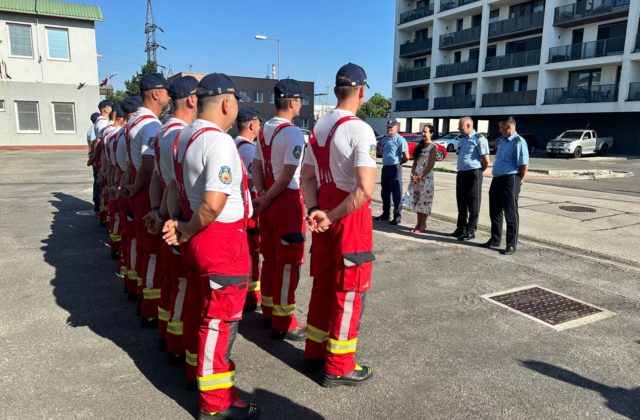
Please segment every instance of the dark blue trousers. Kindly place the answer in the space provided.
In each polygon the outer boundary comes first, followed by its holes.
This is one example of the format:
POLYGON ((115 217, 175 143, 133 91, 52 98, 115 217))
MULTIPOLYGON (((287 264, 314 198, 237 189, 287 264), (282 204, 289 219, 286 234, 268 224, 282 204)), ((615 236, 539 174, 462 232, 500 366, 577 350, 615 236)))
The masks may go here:
POLYGON ((402 178, 402 164, 396 165, 384 165, 382 169, 381 180, 381 185, 382 189, 381 193, 383 204, 383 212, 382 216, 386 218, 390 215, 391 199, 392 197, 393 201, 394 210, 393 215, 393 219, 401 217, 401 203, 403 183, 402 178))
POLYGON ((93 187, 93 196, 94 210, 96 213, 99 212, 100 208, 100 190, 98 182, 98 172, 94 166, 93 169, 93 180, 94 178, 93 187))

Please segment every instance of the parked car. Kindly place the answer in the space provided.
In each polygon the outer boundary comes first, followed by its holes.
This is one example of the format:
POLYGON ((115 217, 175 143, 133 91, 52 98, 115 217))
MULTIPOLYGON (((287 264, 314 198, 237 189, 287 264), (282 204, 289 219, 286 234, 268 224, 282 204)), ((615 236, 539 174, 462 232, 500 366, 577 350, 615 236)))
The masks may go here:
POLYGON ((595 130, 581 129, 577 130, 568 130, 548 142, 546 146, 547 157, 552 157, 556 155, 571 155, 576 158, 580 157, 584 154, 596 153, 602 155, 606 155, 608 151, 613 145, 613 137, 599 137, 595 130))
POLYGON ((452 131, 434 140, 434 143, 444 146, 447 152, 452 152, 457 150, 458 146, 458 139, 461 134, 459 131, 452 131))
MULTIPOLYGON (((407 142, 409 155, 412 160, 413 158, 414 150, 418 143, 422 140, 422 134, 406 133, 400 133, 401 136, 404 137, 407 142)), ((438 144, 434 141, 438 150, 437 149, 436 156, 436 160, 439 161, 446 159, 448 153, 446 148, 442 145, 438 144)), ((382 157, 381 140, 384 136, 378 136, 377 139, 377 157, 382 157)))

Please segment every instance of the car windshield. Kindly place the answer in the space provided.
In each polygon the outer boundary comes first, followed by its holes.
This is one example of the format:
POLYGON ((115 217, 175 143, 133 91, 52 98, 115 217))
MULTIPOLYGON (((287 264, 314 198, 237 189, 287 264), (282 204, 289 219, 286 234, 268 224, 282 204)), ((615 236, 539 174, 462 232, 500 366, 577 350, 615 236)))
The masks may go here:
POLYGON ((583 132, 581 131, 566 131, 559 136, 559 138, 566 139, 580 139, 582 136, 583 132))

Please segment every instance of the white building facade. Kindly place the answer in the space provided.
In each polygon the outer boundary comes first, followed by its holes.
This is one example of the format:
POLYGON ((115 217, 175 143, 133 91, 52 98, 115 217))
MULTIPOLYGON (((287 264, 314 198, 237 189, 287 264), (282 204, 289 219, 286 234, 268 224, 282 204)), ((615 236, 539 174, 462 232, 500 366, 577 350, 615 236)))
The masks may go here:
POLYGON ((103 19, 99 6, 53 1, 41 2, 27 1, 0 2, 0 147, 40 146, 49 147, 86 145, 86 133, 90 124, 89 116, 96 111, 99 100, 98 71, 95 35, 95 22, 103 19))
POLYGON ((637 118, 640 107, 640 38, 638 34, 640 15, 640 0, 397 0, 392 113, 396 118, 407 118, 409 132, 420 129, 414 122, 432 120, 440 131, 449 131, 449 120, 469 115, 478 120, 489 120, 489 131, 497 132, 496 120, 501 116, 514 115, 518 121, 518 131, 533 133, 543 142, 564 129, 591 127, 616 139, 615 152, 640 155, 640 128, 630 132, 629 119, 637 118))

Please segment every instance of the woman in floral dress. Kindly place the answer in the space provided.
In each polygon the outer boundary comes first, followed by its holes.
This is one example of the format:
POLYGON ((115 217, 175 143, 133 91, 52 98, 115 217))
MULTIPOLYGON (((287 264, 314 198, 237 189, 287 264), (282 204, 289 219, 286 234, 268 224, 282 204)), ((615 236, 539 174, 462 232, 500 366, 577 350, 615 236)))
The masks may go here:
POLYGON ((414 154, 414 160, 411 172, 411 181, 408 188, 408 198, 412 201, 413 207, 417 214, 417 223, 412 232, 417 233, 421 233, 426 229, 427 219, 431 211, 434 194, 434 183, 433 170, 436 160, 437 146, 432 142, 433 126, 429 125, 424 125, 422 132, 422 142, 415 147, 414 154))

